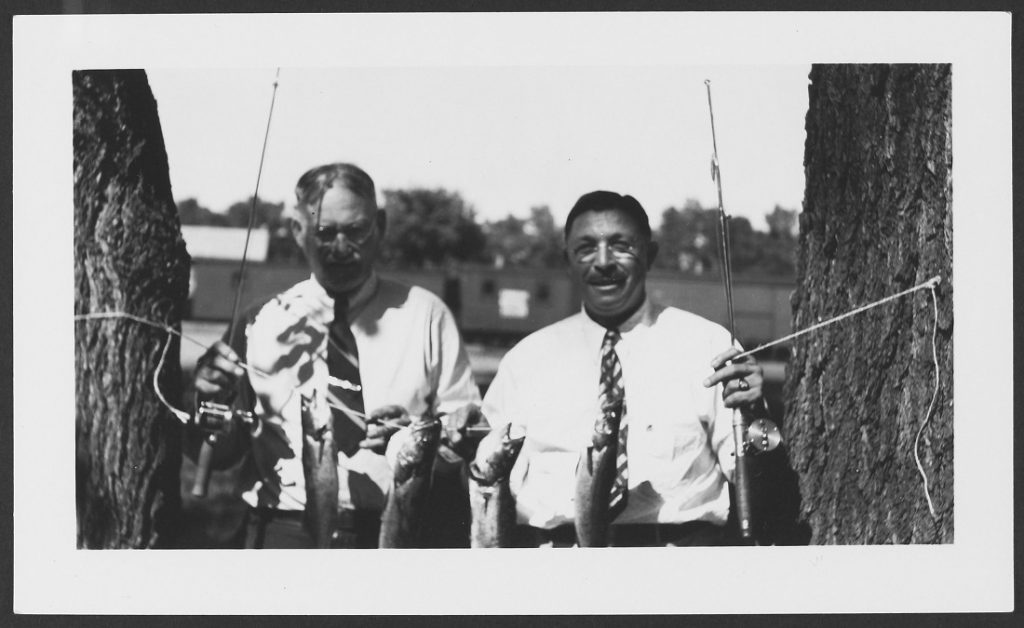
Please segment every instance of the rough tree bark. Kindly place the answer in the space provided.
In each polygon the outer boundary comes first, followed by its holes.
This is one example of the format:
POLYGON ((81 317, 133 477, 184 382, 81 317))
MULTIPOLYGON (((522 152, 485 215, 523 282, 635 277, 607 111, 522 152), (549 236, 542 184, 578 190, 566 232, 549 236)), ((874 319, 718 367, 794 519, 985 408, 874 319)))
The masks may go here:
POLYGON ((932 337, 935 318, 929 290, 922 290, 796 340, 786 386, 787 412, 784 428, 801 491, 802 515, 812 530, 811 543, 847 544, 880 543, 949 543, 953 541, 952 230, 951 69, 949 65, 817 65, 811 70, 805 146, 806 193, 801 217, 797 291, 793 295, 794 328, 798 330, 939 276, 936 348, 939 383, 935 405, 920 440, 919 454, 937 516, 931 516, 914 456, 914 444, 935 392, 932 337))
MULTIPOLYGON (((74 115, 75 314, 119 311, 178 327, 186 300, 190 260, 184 244, 169 181, 167 160, 156 105, 145 74, 142 70, 78 71, 72 74, 74 115)), ((78 546, 82 548, 145 548, 169 545, 180 513, 181 423, 160 403, 152 383, 168 333, 121 317, 113 320, 80 320, 76 322, 76 447, 78 546)), ((168 349, 158 381, 166 400, 179 400, 182 394, 178 344, 175 340, 168 349)))

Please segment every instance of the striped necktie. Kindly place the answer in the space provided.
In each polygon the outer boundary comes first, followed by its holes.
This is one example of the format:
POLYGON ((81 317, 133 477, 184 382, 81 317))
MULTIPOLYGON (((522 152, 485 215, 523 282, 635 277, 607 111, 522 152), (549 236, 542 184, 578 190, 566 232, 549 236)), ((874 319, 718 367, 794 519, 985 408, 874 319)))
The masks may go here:
POLYGON ((601 366, 599 399, 602 412, 614 412, 616 407, 621 408, 618 420, 618 444, 616 458, 616 474, 611 489, 609 504, 612 520, 626 507, 627 495, 628 468, 626 447, 627 433, 627 426, 625 422, 626 406, 624 399, 624 390, 621 365, 615 350, 615 345, 621 337, 617 329, 607 329, 601 348, 601 366))
POLYGON ((358 349, 352 332, 347 320, 348 308, 347 298, 337 297, 334 302, 334 319, 329 328, 327 359, 329 376, 328 389, 333 419, 334 436, 339 451, 350 457, 359 451, 359 442, 365 438, 365 432, 363 415, 365 411, 359 369, 358 349))

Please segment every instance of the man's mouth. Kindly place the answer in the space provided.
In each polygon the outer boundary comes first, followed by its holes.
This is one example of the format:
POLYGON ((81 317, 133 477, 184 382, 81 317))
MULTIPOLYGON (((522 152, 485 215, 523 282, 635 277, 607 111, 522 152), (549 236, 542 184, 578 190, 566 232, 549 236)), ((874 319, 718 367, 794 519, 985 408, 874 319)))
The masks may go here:
POLYGON ((587 283, 591 286, 600 289, 608 289, 620 286, 624 283, 625 279, 624 278, 610 277, 601 277, 599 278, 591 278, 587 283))
POLYGON ((336 260, 338 259, 325 259, 322 264, 328 268, 337 269, 346 269, 356 267, 356 260, 352 259, 336 260))

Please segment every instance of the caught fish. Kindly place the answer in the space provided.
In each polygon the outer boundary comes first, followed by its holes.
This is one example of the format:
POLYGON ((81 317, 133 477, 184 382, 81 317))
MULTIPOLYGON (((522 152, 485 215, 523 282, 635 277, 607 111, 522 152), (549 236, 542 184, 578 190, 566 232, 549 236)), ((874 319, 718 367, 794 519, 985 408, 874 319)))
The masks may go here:
POLYGON ((330 413, 318 412, 315 393, 313 397, 301 397, 301 419, 303 431, 302 456, 305 482, 306 502, 304 517, 304 526, 314 540, 317 548, 329 548, 337 525, 339 479, 338 474, 338 451, 333 431, 330 427, 330 413), (327 416, 326 422, 319 418, 327 416))
POLYGON ((595 424, 591 445, 583 452, 577 469, 575 495, 575 526, 578 545, 582 547, 604 547, 608 545, 611 516, 609 505, 612 485, 616 476, 616 463, 620 422, 623 415, 623 405, 621 399, 606 410, 595 424))
POLYGON ((511 547, 516 515, 514 499, 509 488, 509 475, 525 441, 525 434, 512 436, 510 424, 487 437, 481 442, 475 459, 469 466, 469 489, 471 513, 471 548, 511 547))
POLYGON ((426 414, 413 419, 405 433, 400 432, 394 437, 402 440, 397 445, 398 449, 393 462, 393 483, 381 521, 379 548, 409 548, 419 546, 425 511, 425 504, 430 485, 432 470, 439 444, 442 424, 438 417, 426 414))

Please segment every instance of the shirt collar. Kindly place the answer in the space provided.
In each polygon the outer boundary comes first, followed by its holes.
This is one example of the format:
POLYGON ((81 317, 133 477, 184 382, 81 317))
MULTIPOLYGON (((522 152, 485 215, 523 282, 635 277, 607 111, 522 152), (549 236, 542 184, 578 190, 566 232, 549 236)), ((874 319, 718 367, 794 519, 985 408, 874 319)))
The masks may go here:
MULTIPOLYGON (((366 306, 376 293, 379 286, 379 277, 374 269, 367 280, 353 293, 348 297, 348 319, 351 320, 366 306)), ((311 274, 311 283, 315 287, 316 295, 322 306, 328 311, 333 311, 334 298, 319 284, 314 275, 311 274)))
MULTIPOLYGON (((649 327, 653 324, 655 316, 654 306, 646 294, 644 300, 639 308, 625 321, 617 329, 625 336, 638 327, 649 327)), ((583 322, 584 332, 588 346, 600 347, 607 329, 593 320, 586 311, 585 305, 581 305, 581 317, 583 322)))

